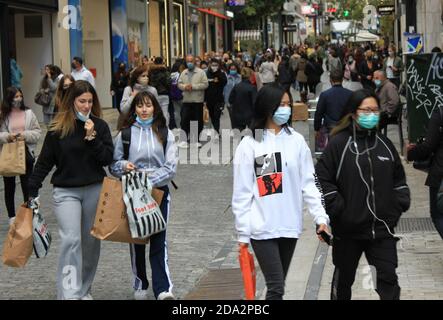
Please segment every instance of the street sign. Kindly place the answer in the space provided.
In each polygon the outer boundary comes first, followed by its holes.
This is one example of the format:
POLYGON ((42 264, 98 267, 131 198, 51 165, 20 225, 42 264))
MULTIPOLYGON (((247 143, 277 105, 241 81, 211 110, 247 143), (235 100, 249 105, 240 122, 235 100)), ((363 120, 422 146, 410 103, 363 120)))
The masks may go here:
POLYGON ((382 5, 377 7, 379 15, 383 16, 392 15, 395 11, 395 6, 391 5, 382 5))
POLYGON ((289 32, 293 31, 297 31, 297 25, 285 25, 287 26, 283 26, 283 31, 287 31, 289 32))
POLYGON ((200 8, 224 8, 224 0, 200 0, 200 8))

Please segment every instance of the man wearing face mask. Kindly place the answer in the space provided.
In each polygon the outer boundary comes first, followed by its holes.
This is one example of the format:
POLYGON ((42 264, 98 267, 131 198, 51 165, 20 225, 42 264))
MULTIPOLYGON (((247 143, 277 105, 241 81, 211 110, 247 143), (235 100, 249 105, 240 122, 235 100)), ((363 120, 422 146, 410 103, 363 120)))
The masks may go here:
POLYGON ((182 148, 187 148, 189 141, 196 143, 200 147, 199 139, 201 131, 203 130, 203 106, 205 95, 205 91, 209 85, 207 77, 205 72, 196 66, 194 56, 189 54, 186 58, 186 64, 187 68, 182 72, 178 81, 178 88, 183 91, 183 103, 182 112, 181 127, 186 133, 188 142, 182 141, 178 146, 182 148), (198 121, 198 137, 190 137, 190 129, 191 121, 198 121))
POLYGON ((224 72, 221 71, 218 60, 214 59, 211 62, 211 67, 207 72, 207 76, 209 85, 205 92, 205 101, 207 105, 212 123, 214 127, 218 134, 220 129, 220 121, 221 113, 224 107, 224 101, 223 90, 227 82, 227 78, 224 72))
POLYGON ((119 64, 119 68, 115 74, 114 74, 111 85, 111 95, 116 97, 115 98, 115 103, 120 114, 120 104, 123 97, 123 94, 124 90, 128 84, 129 80, 129 73, 127 72, 125 62, 124 64, 123 62, 119 64))
POLYGON ((388 50, 388 58, 385 59, 383 66, 383 70, 386 74, 387 77, 398 89, 400 85, 400 77, 401 73, 404 69, 403 61, 400 57, 396 56, 396 50, 395 46, 390 46, 388 50))
POLYGON ((83 61, 82 58, 78 57, 74 57, 71 64, 72 72, 71 74, 73 78, 77 81, 77 80, 81 80, 88 81, 95 89, 95 80, 93 74, 83 65, 83 61))
POLYGON ((386 125, 390 118, 395 117, 397 112, 400 105, 400 99, 397 88, 390 80, 388 80, 384 71, 379 70, 374 72, 374 81, 376 88, 376 93, 380 101, 380 107, 381 111, 379 129, 383 129, 386 125))

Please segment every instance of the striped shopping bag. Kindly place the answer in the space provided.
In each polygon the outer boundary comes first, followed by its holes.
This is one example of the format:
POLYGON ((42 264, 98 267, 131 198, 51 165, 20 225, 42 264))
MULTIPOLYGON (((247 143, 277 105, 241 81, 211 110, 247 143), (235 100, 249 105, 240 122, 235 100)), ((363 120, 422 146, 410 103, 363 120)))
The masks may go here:
POLYGON ((164 219, 159 206, 151 194, 152 190, 152 186, 148 178, 148 172, 142 172, 132 171, 122 177, 123 195, 123 199, 125 203, 131 235, 134 238, 139 238, 143 239, 155 234, 162 232, 166 229, 166 222, 164 219))

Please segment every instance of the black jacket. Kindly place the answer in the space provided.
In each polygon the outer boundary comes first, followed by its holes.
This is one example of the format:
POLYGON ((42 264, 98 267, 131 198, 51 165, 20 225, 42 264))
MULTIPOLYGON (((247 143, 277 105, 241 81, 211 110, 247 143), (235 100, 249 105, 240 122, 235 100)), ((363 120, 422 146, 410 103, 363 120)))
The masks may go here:
POLYGON ((407 185, 403 166, 395 148, 390 140, 374 131, 363 130, 363 131, 356 130, 356 139, 353 138, 353 124, 349 128, 333 136, 316 166, 316 171, 324 196, 326 211, 330 218, 333 234, 338 238, 363 239, 377 239, 391 237, 383 222, 376 220, 369 208, 374 211, 374 195, 375 197, 375 215, 386 222, 392 233, 402 213, 408 210, 410 205, 410 192, 407 185), (358 162, 361 172, 356 164, 357 158, 354 141, 356 143, 359 151, 358 162), (363 175, 365 182, 362 181, 361 174, 363 175))
POLYGON ((324 71, 322 66, 320 63, 313 61, 308 61, 308 63, 305 70, 305 74, 307 75, 308 79, 308 84, 317 84, 321 82, 321 77, 324 71))
POLYGON ((158 95, 169 95, 171 86, 171 78, 170 74, 167 69, 166 66, 162 65, 152 65, 150 68, 150 82, 149 84, 157 89, 158 95))
POLYGON ((240 83, 236 84, 232 90, 229 98, 229 102, 232 106, 232 112, 233 122, 234 126, 241 125, 245 125, 249 126, 253 116, 254 112, 254 107, 256 99, 257 93, 257 88, 251 84, 252 83, 248 80, 243 79, 240 83))
POLYGON ((418 145, 413 149, 408 152, 408 160, 412 161, 415 160, 425 160, 432 154, 434 154, 428 176, 425 184, 430 187, 439 188, 443 175, 443 133, 442 135, 443 119, 439 109, 436 109, 431 116, 428 126, 426 137, 424 143, 418 145))
POLYGON ((212 70, 208 70, 206 74, 208 79, 209 85, 205 92, 205 100, 208 104, 213 105, 219 103, 224 103, 224 97, 223 92, 224 88, 227 83, 227 77, 225 73, 219 69, 215 72, 212 72, 212 70))
POLYGON ((329 128, 335 126, 337 122, 341 119, 343 111, 349 99, 353 92, 341 86, 343 85, 334 85, 329 89, 325 91, 320 94, 319 99, 316 110, 314 120, 314 127, 315 131, 319 131, 322 125, 322 124, 329 128))
POLYGON ((55 165, 56 170, 52 177, 51 182, 55 187, 69 188, 86 186, 97 183, 101 183, 106 175, 106 173, 103 167, 110 165, 113 160, 114 147, 110 130, 107 124, 104 120, 91 116, 97 134, 95 139, 91 141, 84 140, 85 134, 84 123, 76 119, 76 126, 73 133, 61 139, 58 134, 50 131, 46 134, 42 149, 32 175, 29 179, 29 193, 31 197, 36 197, 44 179, 55 165))
POLYGON ((286 65, 282 63, 281 63, 278 68, 278 82, 282 84, 283 85, 288 84, 292 84, 294 81, 294 75, 290 68, 289 63, 286 65))

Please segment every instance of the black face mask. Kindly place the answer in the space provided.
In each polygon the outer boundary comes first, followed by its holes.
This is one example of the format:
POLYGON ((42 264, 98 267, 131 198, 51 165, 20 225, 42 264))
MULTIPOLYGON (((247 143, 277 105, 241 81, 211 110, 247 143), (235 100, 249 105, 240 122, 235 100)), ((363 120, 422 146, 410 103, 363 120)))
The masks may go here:
POLYGON ((123 71, 125 70, 125 65, 121 65, 120 67, 119 65, 119 69, 123 71))
POLYGON ((71 66, 72 69, 76 69, 77 67, 75 63, 72 63, 71 66))

